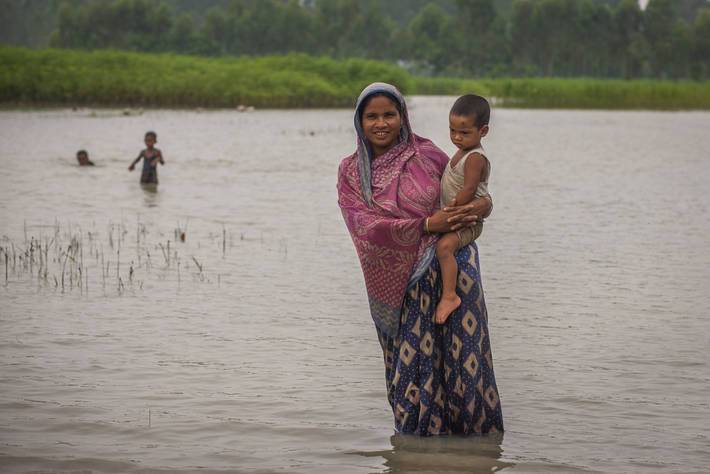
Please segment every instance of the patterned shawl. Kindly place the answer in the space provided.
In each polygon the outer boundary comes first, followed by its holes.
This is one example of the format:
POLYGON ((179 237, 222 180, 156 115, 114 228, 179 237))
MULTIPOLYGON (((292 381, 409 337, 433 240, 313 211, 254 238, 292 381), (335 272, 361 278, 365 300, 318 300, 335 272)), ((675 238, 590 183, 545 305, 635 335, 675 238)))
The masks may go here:
POLYGON ((340 165, 338 179, 338 200, 344 219, 353 241, 363 270, 372 318, 377 326, 386 334, 395 337, 398 331, 403 298, 411 279, 420 277, 426 265, 430 264, 435 236, 423 234, 424 219, 432 214, 439 204, 439 188, 441 175, 449 158, 430 141, 412 134, 404 99, 400 92, 389 84, 375 83, 365 88, 358 99, 354 120, 358 138, 357 151, 343 160, 340 165), (400 105, 402 124, 399 143, 383 155, 373 159, 372 148, 365 137, 360 120, 360 114, 364 101, 371 95, 384 93, 400 105))

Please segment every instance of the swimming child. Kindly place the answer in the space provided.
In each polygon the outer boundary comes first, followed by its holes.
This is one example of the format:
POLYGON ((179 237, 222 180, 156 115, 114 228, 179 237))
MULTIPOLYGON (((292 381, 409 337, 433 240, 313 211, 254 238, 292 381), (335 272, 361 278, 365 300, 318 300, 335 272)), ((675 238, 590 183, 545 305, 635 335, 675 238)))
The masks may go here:
POLYGON ((82 149, 77 152, 76 156, 79 166, 93 166, 95 165, 91 160, 90 162, 89 156, 87 151, 82 149))
POLYGON ((157 143, 157 134, 152 131, 146 132, 144 140, 146 148, 140 152, 137 158, 133 161, 129 167, 129 171, 133 171, 137 162, 143 159, 143 166, 140 184, 158 184, 157 167, 158 162, 164 166, 164 159, 160 150, 154 147, 155 143, 157 143))
MULTIPOLYGON (((444 170, 441 180, 441 206, 464 205, 476 198, 486 196, 490 197, 487 187, 490 170, 490 164, 481 145, 481 139, 486 136, 489 130, 490 107, 485 98, 471 94, 458 98, 452 107, 449 117, 450 139, 458 149, 444 170)), ((482 231, 482 220, 473 225, 442 235, 436 245, 436 254, 440 264, 442 276, 442 295, 435 313, 435 322, 442 325, 451 313, 460 306, 461 300, 456 293, 456 284, 458 268, 454 253, 462 247, 469 244, 479 237, 482 231)))

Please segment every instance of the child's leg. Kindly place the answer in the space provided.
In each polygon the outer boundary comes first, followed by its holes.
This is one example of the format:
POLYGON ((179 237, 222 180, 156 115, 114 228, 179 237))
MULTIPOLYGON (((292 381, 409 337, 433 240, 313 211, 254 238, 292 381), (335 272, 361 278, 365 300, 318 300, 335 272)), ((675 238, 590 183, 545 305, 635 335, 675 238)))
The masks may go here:
POLYGON ((157 175, 157 171, 154 169, 148 169, 150 170, 145 170, 142 172, 141 179, 141 183, 144 184, 157 184, 158 182, 157 175))
POLYGON ((460 306, 461 302, 460 298, 456 295, 456 282, 458 270, 455 254, 460 245, 459 237, 456 232, 451 232, 443 235, 437 243, 436 252, 441 268, 442 288, 442 295, 436 309, 435 318, 436 323, 443 324, 451 313, 460 306))

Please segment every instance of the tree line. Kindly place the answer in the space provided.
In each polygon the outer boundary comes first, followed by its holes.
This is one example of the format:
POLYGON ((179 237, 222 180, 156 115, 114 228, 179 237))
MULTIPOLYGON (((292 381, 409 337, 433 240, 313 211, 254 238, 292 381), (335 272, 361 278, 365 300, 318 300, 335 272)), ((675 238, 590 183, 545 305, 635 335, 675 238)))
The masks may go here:
POLYGON ((637 0, 440 0, 427 3, 405 17, 392 17, 392 4, 384 0, 237 0, 216 2, 206 11, 173 8, 168 3, 145 0, 105 0, 61 5, 58 12, 57 27, 51 38, 54 47, 88 49, 108 48, 153 52, 172 52, 205 56, 258 55, 300 52, 337 58, 356 57, 396 61, 417 74, 439 76, 485 77, 507 76, 520 77, 550 76, 562 77, 675 78, 710 79, 710 4, 705 0, 649 0, 645 9, 641 9, 637 0))

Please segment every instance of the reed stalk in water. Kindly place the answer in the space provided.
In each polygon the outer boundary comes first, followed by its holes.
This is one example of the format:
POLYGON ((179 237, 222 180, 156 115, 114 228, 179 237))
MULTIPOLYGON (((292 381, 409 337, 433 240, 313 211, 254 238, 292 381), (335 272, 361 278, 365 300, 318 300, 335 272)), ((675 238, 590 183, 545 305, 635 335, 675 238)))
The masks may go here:
MULTIPOLYGON (((36 275, 38 289, 49 284, 49 276, 50 272, 56 288, 61 288, 62 292, 78 289, 81 295, 88 294, 90 283, 90 273, 99 275, 90 271, 90 266, 100 270, 104 295, 112 273, 116 276, 116 289, 119 294, 137 287, 142 290, 144 281, 140 277, 140 271, 150 272, 154 271, 146 241, 140 238, 141 232, 146 235, 143 230, 137 230, 135 257, 130 254, 131 248, 121 244, 122 235, 128 235, 127 231, 116 225, 107 226, 109 247, 112 242, 116 253, 116 264, 105 257, 102 239, 96 239, 92 232, 85 233, 79 229, 72 229, 71 225, 66 232, 59 224, 55 224, 55 236, 50 240, 42 236, 37 237, 28 233, 28 243, 26 247, 15 246, 13 242, 6 238, 7 244, 0 247, 0 257, 5 263, 5 286, 8 287, 10 273, 14 273, 19 283, 28 275, 32 278, 36 275), (122 257, 130 262, 126 280, 121 273, 121 261, 122 257), (144 251, 146 255, 146 264, 137 266, 132 258, 140 257, 144 251), (54 246, 53 258, 48 257, 51 246, 54 246), (86 251, 88 258, 83 258, 86 251)), ((165 243, 157 242, 164 256, 166 267, 160 270, 177 276, 178 286, 181 286, 185 269, 179 252, 168 239, 165 243)), ((188 264, 188 275, 201 282, 214 283, 205 272, 205 261, 197 255, 189 255, 188 259, 194 263, 196 271, 192 272, 188 264)), ((222 225, 221 234, 210 234, 210 238, 221 239, 218 255, 226 259, 226 227, 222 225)), ((217 273, 217 286, 221 288, 221 275, 217 273)), ((200 243, 196 240, 196 246, 200 249, 200 243)))

